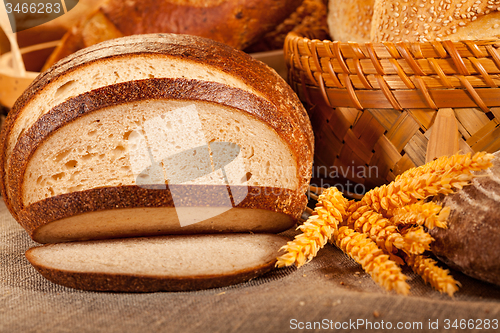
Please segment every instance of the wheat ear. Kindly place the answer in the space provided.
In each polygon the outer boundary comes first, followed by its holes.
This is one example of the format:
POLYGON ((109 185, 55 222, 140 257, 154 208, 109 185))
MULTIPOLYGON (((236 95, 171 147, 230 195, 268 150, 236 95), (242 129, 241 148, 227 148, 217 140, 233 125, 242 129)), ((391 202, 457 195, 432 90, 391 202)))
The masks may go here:
POLYGON ((434 240, 431 235, 425 232, 422 226, 418 226, 416 227, 412 227, 407 229, 402 232, 404 243, 403 250, 408 254, 418 255, 430 250, 430 245, 434 240))
POLYGON ((370 206, 376 212, 390 211, 414 203, 427 197, 439 194, 451 194, 455 189, 460 189, 469 184, 473 177, 472 171, 482 170, 492 166, 491 161, 495 156, 483 152, 479 152, 472 156, 470 154, 462 155, 454 155, 450 157, 444 156, 422 166, 408 170, 396 178, 393 182, 388 185, 384 185, 367 192, 361 201, 362 204, 370 206))
POLYGON ((396 209, 393 213, 393 215, 390 220, 394 225, 407 224, 425 225, 428 229, 432 229, 436 227, 441 228, 447 228, 447 224, 446 222, 450 213, 450 208, 448 207, 443 208, 442 206, 432 202, 425 203, 421 202, 417 202, 417 203, 396 209))
POLYGON ((411 267, 413 271, 421 276, 425 282, 429 284, 441 293, 445 292, 452 297, 455 292, 459 289, 460 283, 453 278, 449 273, 449 270, 443 269, 436 265, 436 261, 421 255, 411 255, 406 258, 407 265, 411 267))
POLYGON ((408 295, 410 287, 405 281, 407 277, 401 272, 401 268, 393 261, 365 234, 357 232, 344 226, 334 232, 333 240, 338 247, 362 266, 362 267, 372 278, 375 282, 384 287, 387 291, 394 290, 399 294, 408 295))
POLYGON ((348 202, 337 188, 332 187, 323 191, 318 200, 318 204, 314 211, 314 215, 311 215, 306 222, 298 227, 302 232, 284 246, 280 249, 286 251, 286 253, 277 258, 276 267, 290 266, 294 264, 299 267, 305 264, 314 258, 319 250, 323 248, 345 216, 348 202))

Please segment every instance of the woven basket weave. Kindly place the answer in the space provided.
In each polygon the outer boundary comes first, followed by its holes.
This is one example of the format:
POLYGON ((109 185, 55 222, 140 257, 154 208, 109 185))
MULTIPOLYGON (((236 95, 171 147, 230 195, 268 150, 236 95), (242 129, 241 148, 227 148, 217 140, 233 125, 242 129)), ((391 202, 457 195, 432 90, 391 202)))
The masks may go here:
POLYGON ((315 172, 326 178, 332 171, 355 182, 371 187, 392 181, 397 175, 408 169, 425 163, 427 145, 438 110, 451 107, 458 123, 460 152, 483 151, 493 152, 500 149, 500 48, 500 40, 453 42, 449 41, 420 43, 370 43, 362 44, 313 39, 314 32, 303 34, 292 32, 286 38, 284 49, 285 59, 289 72, 289 83, 307 107, 316 137, 315 160, 315 172))

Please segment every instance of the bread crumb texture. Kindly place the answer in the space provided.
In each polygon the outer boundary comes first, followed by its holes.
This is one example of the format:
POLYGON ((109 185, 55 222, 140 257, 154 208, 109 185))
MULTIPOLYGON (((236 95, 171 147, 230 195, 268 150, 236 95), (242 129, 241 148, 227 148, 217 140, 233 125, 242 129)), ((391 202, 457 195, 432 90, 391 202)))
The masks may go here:
POLYGON ((8 145, 6 150, 8 156, 12 151, 16 142, 22 133, 32 126, 40 117, 47 113, 54 107, 71 98, 92 90, 115 84, 139 80, 158 78, 181 78, 221 83, 259 95, 250 87, 237 78, 212 67, 199 63, 167 56, 166 55, 135 55, 132 63, 128 57, 118 57, 102 60, 97 64, 90 63, 85 66, 85 75, 81 75, 81 71, 71 71, 49 85, 31 99, 18 117, 9 135, 8 145))
MULTIPOLYGON (((157 117, 161 119, 176 110, 195 106, 201 123, 201 131, 212 154, 223 148, 217 146, 214 142, 229 142, 241 148, 239 153, 245 172, 244 179, 228 177, 229 185, 239 185, 243 183, 253 186, 263 186, 296 189, 298 185, 296 162, 286 143, 266 124, 251 116, 236 109, 212 103, 198 101, 148 100, 139 102, 111 106, 85 115, 64 126, 55 132, 37 149, 28 163, 23 182, 23 204, 28 205, 52 196, 100 187, 130 185, 138 185, 139 170, 132 170, 139 164, 132 161, 138 154, 131 154, 140 142, 137 135, 143 133, 146 143, 143 151, 151 150, 152 160, 161 161, 154 148, 159 146, 153 141, 161 135, 148 136, 144 128, 148 121, 157 117)), ((166 184, 175 176, 172 172, 192 173, 189 184, 221 184, 217 182, 222 175, 212 156, 208 172, 203 172, 208 177, 199 177, 204 165, 202 147, 192 153, 200 155, 200 161, 194 167, 189 165, 167 165, 164 161, 160 167, 160 183, 166 184)), ((185 147, 186 142, 200 134, 180 132, 165 138, 170 153, 180 147, 185 147)), ((165 127, 174 126, 166 122, 165 127)))

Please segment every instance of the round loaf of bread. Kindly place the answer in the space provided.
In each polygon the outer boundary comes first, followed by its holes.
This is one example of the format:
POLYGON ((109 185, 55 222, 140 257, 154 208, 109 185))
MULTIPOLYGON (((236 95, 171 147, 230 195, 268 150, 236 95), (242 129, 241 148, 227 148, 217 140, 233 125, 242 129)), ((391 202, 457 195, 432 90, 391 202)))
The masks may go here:
POLYGON ((102 11, 125 36, 136 34, 144 34, 162 32, 189 34, 209 38, 229 45, 238 49, 242 49, 254 42, 265 33, 271 30, 289 16, 301 4, 302 0, 283 0, 279 1, 269 0, 169 0, 157 1, 133 0, 125 1, 107 0, 101 7, 102 11))
POLYGON ((429 231, 435 240, 432 245, 432 252, 449 266, 477 279, 500 285, 500 258, 498 254, 500 247, 500 216, 498 210, 500 199, 500 153, 496 152, 492 167, 485 171, 478 172, 478 177, 473 180, 471 185, 467 186, 455 193, 444 198, 442 204, 451 209, 447 229, 435 228, 429 231))
POLYGON ((376 42, 386 41, 393 42, 421 42, 447 40, 457 41, 462 40, 476 40, 494 38, 500 35, 500 1, 496 0, 487 1, 465 0, 438 0, 434 1, 418 0, 405 1, 393 0, 375 1, 371 32, 371 41, 376 42))
POLYGON ((345 42, 351 41, 361 43, 370 42, 371 20, 372 20, 374 0, 329 0, 328 5, 328 14, 327 21, 331 37, 335 40, 345 42))
POLYGON ((1 181, 2 195, 11 212, 36 241, 41 243, 163 234, 230 232, 277 232, 290 228, 300 216, 307 200, 305 194, 311 175, 314 137, 306 111, 293 91, 275 71, 244 53, 208 39, 184 35, 160 34, 125 37, 102 43, 75 53, 39 76, 19 99, 9 114, 2 132, 1 181))

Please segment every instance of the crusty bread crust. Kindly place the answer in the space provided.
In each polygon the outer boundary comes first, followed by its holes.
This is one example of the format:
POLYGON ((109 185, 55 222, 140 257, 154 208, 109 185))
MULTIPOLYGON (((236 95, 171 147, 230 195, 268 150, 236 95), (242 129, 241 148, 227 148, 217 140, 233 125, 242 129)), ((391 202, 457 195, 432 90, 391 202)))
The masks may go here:
POLYGON ((88 19, 83 20, 78 24, 67 31, 62 38, 60 42, 46 60, 41 70, 41 71, 45 71, 53 65, 59 60, 72 54, 81 49, 98 43, 115 38, 124 37, 99 9, 97 10, 90 14, 88 19))
POLYGON ((108 0, 92 15, 82 20, 65 35, 61 43, 47 61, 44 67, 46 69, 62 58, 80 49, 108 39, 139 34, 166 33, 188 34, 209 38, 241 50, 255 42, 262 36, 273 29, 290 15, 301 4, 302 0, 232 0, 200 1, 184 0, 166 1, 130 0, 126 1, 118 0, 108 0), (92 21, 100 23, 89 30, 87 29, 93 25, 92 21))
POLYGON ((500 285, 500 262, 499 258, 500 234, 499 212, 498 207, 500 200, 500 151, 496 151, 493 166, 485 171, 476 172, 477 177, 473 180, 471 185, 465 187, 452 194, 448 195, 443 198, 435 198, 436 202, 444 207, 449 207, 451 211, 447 221, 447 229, 438 228, 430 229, 429 233, 434 239, 432 246, 432 251, 436 256, 450 267, 477 279, 500 285))
POLYGON ((238 49, 244 49, 284 20, 301 4, 302 0, 237 0, 211 1, 155 1, 134 0, 130 1, 108 1, 101 6, 102 11, 124 35, 145 34, 164 32, 195 35, 212 39, 226 44, 238 49))
MULTIPOLYGON (((311 175, 312 154, 314 142, 314 138, 310 122, 306 112, 299 99, 289 86, 272 70, 264 64, 255 60, 246 54, 235 50, 225 45, 207 39, 191 36, 167 34, 133 36, 105 42, 78 52, 58 63, 49 71, 42 73, 30 86, 18 100, 10 112, 0 138, 1 161, 0 184, 2 195, 13 216, 17 218, 17 213, 12 204, 12 198, 7 190, 9 180, 6 179, 6 170, 9 166, 10 154, 14 147, 9 146, 10 135, 15 122, 21 115, 25 106, 38 94, 43 94, 43 90, 49 85, 61 79, 67 74, 74 71, 83 70, 86 66, 117 57, 124 57, 132 59, 136 55, 150 54, 158 56, 162 55, 199 63, 219 70, 239 79, 250 87, 276 109, 275 116, 269 117, 262 113, 263 120, 274 128, 282 128, 282 132, 286 133, 284 139, 297 152, 298 160, 303 162, 298 165, 303 193, 311 175)), ((85 109, 86 107, 80 107, 83 113, 85 109)), ((116 96, 107 96, 112 99, 116 96)), ((94 103, 89 100, 90 106, 94 103)))
MULTIPOLYGON (((30 205, 20 212, 19 222, 27 231, 34 240, 43 243, 47 242, 37 237, 38 229, 52 222, 77 215, 93 212, 117 209, 135 208, 190 207, 219 207, 222 201, 220 195, 227 193, 223 185, 169 185, 166 190, 145 189, 138 186, 127 186, 98 188, 84 191, 70 193, 48 198, 30 205), (183 198, 179 206, 175 206, 171 193, 172 189, 176 191, 176 203, 179 204, 179 197, 183 198)), ((281 188, 231 186, 231 198, 237 194, 233 191, 248 191, 248 195, 235 207, 253 209, 257 208, 277 213, 282 213, 291 217, 290 224, 277 226, 272 224, 261 228, 259 232, 281 232, 293 226, 301 215, 307 201, 303 193, 281 188)), ((129 233, 128 236, 142 236, 140 229, 136 234, 129 233)), ((242 231, 257 231, 244 228, 245 221, 242 221, 242 231)), ((177 233, 184 233, 180 225, 177 233)), ((94 238, 99 238, 97 230, 94 238)), ((217 231, 203 230, 208 233, 217 231)), ((114 237, 124 237, 118 234, 114 237)))

